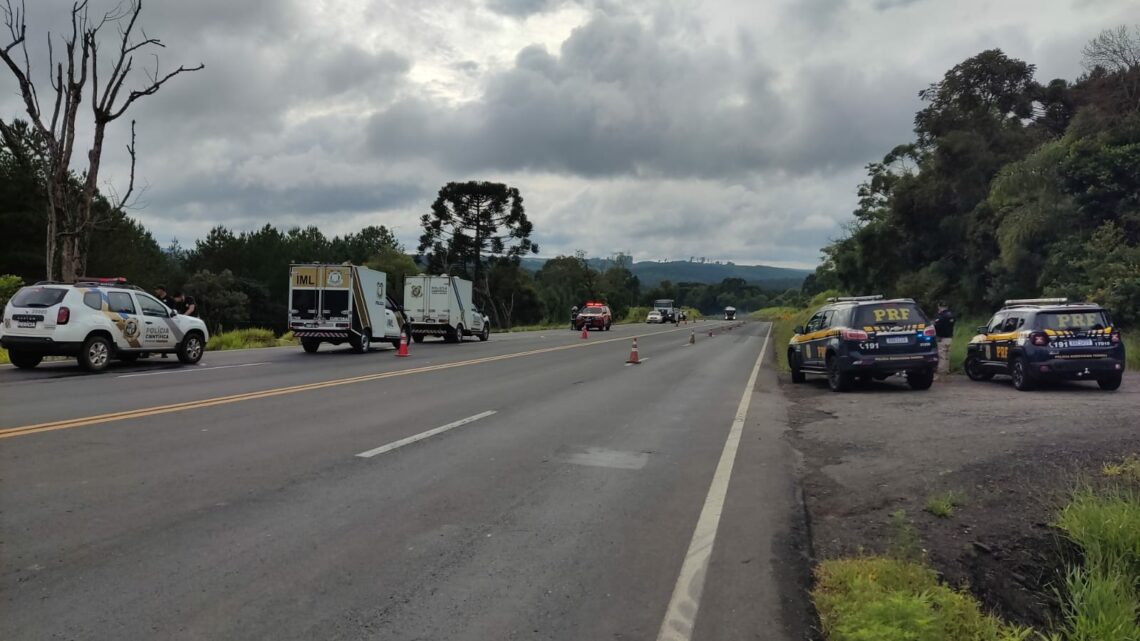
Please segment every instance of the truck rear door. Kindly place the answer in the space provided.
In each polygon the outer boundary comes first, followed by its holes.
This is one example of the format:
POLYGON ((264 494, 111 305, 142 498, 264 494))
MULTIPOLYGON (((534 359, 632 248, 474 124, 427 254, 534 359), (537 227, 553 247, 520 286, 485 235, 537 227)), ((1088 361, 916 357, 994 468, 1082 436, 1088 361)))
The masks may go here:
POLYGON ((429 316, 437 321, 443 321, 453 325, 455 320, 459 318, 458 310, 451 310, 452 295, 450 278, 445 277, 428 278, 428 298, 429 316))

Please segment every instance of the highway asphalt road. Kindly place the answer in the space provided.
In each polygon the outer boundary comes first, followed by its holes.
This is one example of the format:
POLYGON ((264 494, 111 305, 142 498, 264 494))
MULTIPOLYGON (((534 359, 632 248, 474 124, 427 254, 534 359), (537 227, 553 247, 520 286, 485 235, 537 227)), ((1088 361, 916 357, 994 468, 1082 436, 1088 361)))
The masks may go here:
POLYGON ((327 346, 312 356, 295 347, 210 354, 196 367, 156 359, 94 375, 79 372, 72 362, 46 364, 31 372, 0 367, 0 639, 566 639, 803 639, 807 634, 801 504, 796 495, 793 453, 785 438, 786 411, 769 364, 768 325, 754 322, 728 330, 725 323, 708 321, 690 326, 623 326, 582 339, 567 330, 493 336, 489 342, 415 344, 405 360, 387 346, 365 355, 327 346), (640 365, 626 366, 632 336, 639 336, 640 365))

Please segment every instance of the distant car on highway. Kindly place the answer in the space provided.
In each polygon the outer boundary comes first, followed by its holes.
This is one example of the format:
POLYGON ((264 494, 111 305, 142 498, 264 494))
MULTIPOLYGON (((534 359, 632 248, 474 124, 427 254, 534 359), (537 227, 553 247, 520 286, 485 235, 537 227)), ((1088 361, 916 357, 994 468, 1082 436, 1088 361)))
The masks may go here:
POLYGON ((905 373, 910 387, 916 390, 925 390, 931 387, 938 362, 934 329, 914 300, 907 298, 886 300, 880 295, 832 298, 813 315, 806 326, 797 327, 788 347, 787 356, 794 384, 804 382, 808 373, 826 375, 831 389, 838 392, 849 390, 855 381, 884 380, 892 374, 905 373))
POLYGON ((646 319, 646 323, 663 323, 664 321, 663 317, 660 311, 654 309, 649 312, 646 319))
POLYGON ((1065 298, 1008 300, 970 342, 964 364, 965 371, 971 380, 985 381, 999 374, 1011 376, 1015 389, 1031 390, 1042 380, 1096 380, 1101 389, 1111 391, 1120 388, 1125 368, 1125 346, 1119 329, 1114 327, 1108 312, 1098 305, 1090 303, 1071 303, 1065 298))
POLYGON ((143 290, 130 284, 123 278, 83 279, 74 283, 42 282, 20 289, 9 301, 4 309, 0 345, 8 351, 11 362, 20 369, 34 368, 47 356, 65 356, 77 358, 80 366, 89 371, 103 371, 113 359, 131 363, 147 353, 173 353, 184 364, 195 364, 201 359, 208 339, 206 324, 198 318, 179 314, 143 290))
POLYGON ((602 303, 594 302, 589 302, 578 313, 574 320, 575 329, 580 330, 586 327, 603 331, 608 331, 612 325, 612 315, 609 307, 602 303))

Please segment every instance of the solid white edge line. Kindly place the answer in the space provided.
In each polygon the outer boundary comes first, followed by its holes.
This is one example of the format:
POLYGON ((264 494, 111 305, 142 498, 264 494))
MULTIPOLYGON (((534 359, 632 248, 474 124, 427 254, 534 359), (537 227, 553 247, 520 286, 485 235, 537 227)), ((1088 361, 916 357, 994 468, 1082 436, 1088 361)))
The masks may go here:
POLYGON ((251 363, 221 366, 184 367, 179 369, 158 371, 159 372, 148 372, 120 375, 115 378, 125 378, 175 374, 182 374, 199 372, 211 370, 237 368, 257 366, 268 364, 268 362, 258 362, 256 363, 251 363))
POLYGON ((761 350, 747 383, 730 430, 684 560, 657 638, 658 641, 691 641, 708 568, 734 464, 755 385, 772 331, 771 324, 761 350))
POLYGON ((357 454, 356 457, 365 458, 370 458, 428 438, 436 435, 496 414, 496 410, 489 410, 415 435, 357 454))

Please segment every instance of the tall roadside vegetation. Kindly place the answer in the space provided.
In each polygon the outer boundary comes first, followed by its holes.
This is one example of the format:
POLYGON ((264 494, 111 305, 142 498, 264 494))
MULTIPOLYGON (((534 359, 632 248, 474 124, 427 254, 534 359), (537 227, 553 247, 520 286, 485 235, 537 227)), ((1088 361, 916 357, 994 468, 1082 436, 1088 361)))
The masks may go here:
POLYGON ((859 205, 845 235, 824 249, 825 261, 808 283, 808 294, 829 289, 914 296, 927 303, 944 298, 964 312, 987 313, 1007 298, 1063 296, 1103 303, 1124 326, 1140 326, 1140 28, 1122 28, 1102 33, 1084 48, 1085 73, 1073 83, 1059 78, 1043 84, 1035 78, 1035 67, 994 48, 955 65, 941 80, 918 93, 925 104, 914 120, 915 138, 892 149, 881 161, 868 165, 867 180, 858 188, 859 205))

